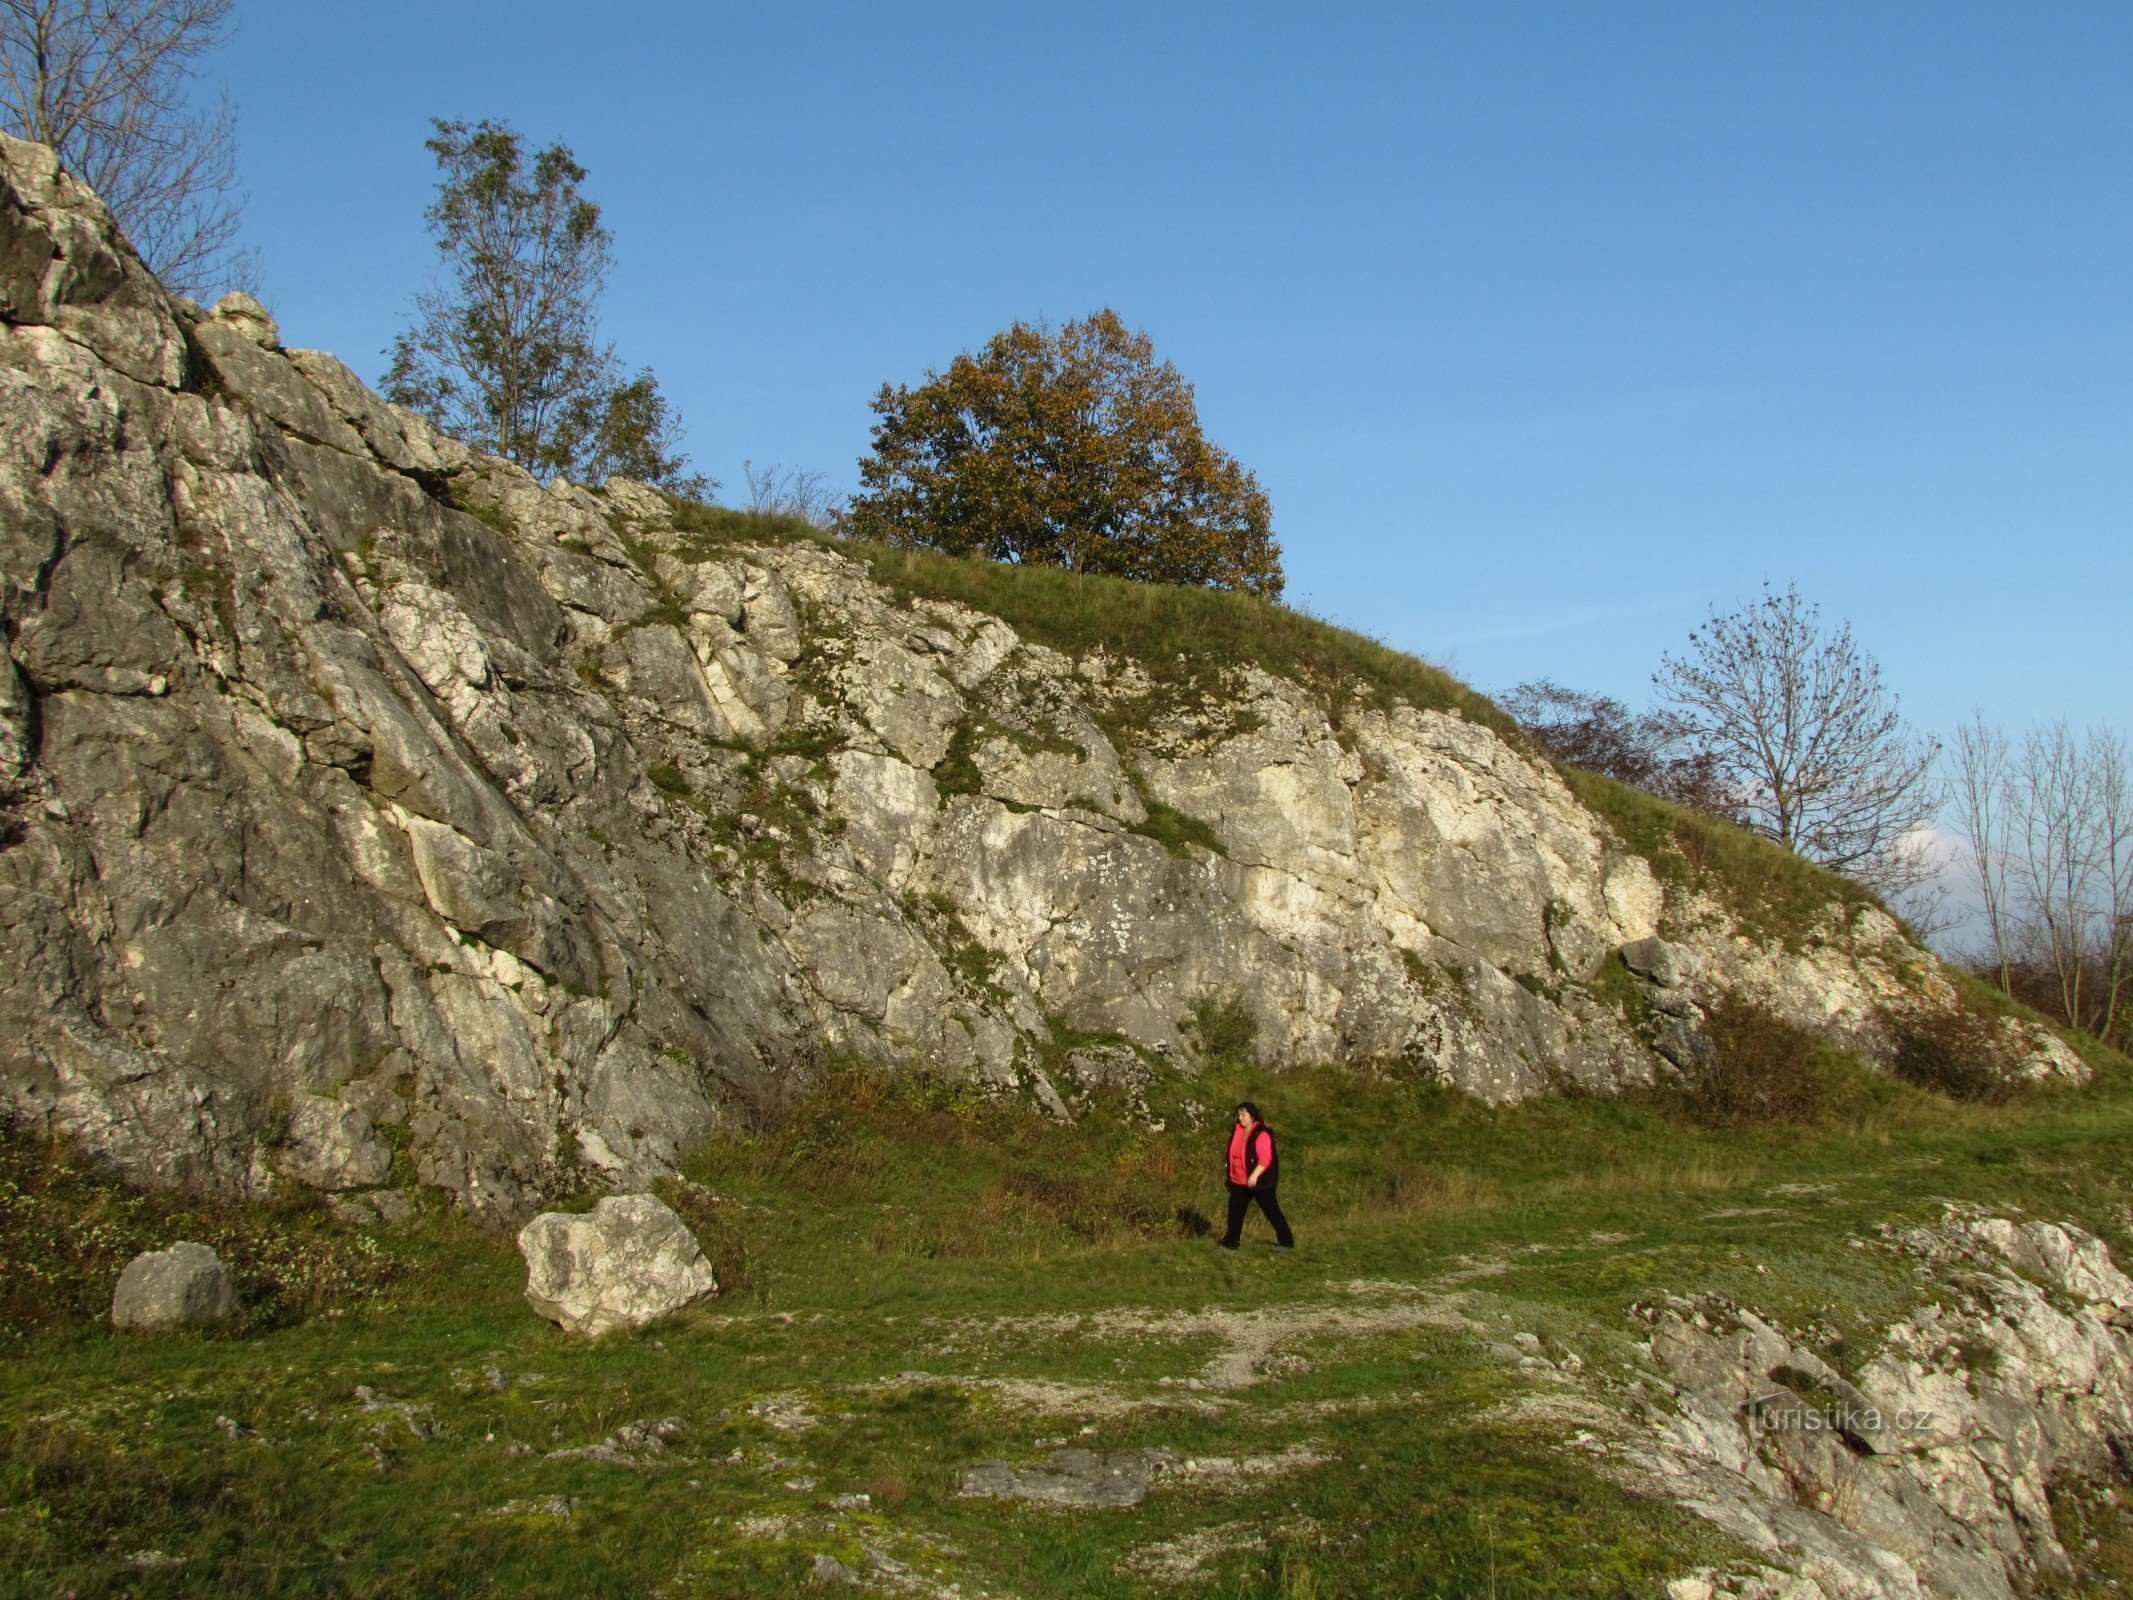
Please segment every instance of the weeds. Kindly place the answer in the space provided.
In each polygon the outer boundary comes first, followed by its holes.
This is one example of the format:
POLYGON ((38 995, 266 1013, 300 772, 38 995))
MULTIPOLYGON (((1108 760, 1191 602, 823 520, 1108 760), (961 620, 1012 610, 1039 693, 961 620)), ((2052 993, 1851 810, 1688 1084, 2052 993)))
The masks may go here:
POLYGON ((1811 1124, 1828 1120, 1838 1111, 1850 1108, 1860 1069, 1808 1032, 1751 1003, 1728 999, 1712 1007, 1707 1022, 1708 1051, 1685 1071, 1688 1116, 1705 1126, 1720 1129, 1770 1123, 1811 1124))
POLYGON ((313 1196, 274 1206, 225 1205, 190 1195, 150 1195, 128 1191, 66 1144, 16 1134, 0 1136, 0 1338, 22 1338, 30 1329, 104 1317, 120 1271, 133 1256, 187 1238, 213 1247, 233 1272, 238 1292, 238 1315, 229 1332, 243 1334, 365 1301, 399 1280, 401 1266, 370 1238, 334 1230, 313 1196))
POLYGON ((1146 815, 1141 823, 1130 825, 1130 830, 1161 844, 1174 855, 1188 855, 1188 847, 1198 847, 1226 859, 1228 851, 1219 834, 1209 824, 1155 797, 1137 770, 1129 773, 1146 815))

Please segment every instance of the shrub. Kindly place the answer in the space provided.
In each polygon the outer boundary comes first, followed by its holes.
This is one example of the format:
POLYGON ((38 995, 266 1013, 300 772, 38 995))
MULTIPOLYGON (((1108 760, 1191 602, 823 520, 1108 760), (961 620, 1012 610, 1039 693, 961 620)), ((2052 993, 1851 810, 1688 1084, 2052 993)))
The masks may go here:
POLYGON ((1900 1080, 1954 1099, 1994 1104, 2006 1102, 2020 1081, 2021 1056, 1997 1019, 1961 1008, 1933 1009, 1918 1007, 1885 1018, 1896 1043, 1890 1068, 1900 1080))
POLYGON ((270 1205, 237 1205, 182 1191, 147 1194, 128 1189, 67 1142, 0 1125, 0 1340, 34 1328, 104 1320, 119 1272, 136 1254, 186 1238, 216 1249, 237 1280, 237 1333, 286 1324, 370 1301, 403 1275, 404 1265, 372 1240, 331 1226, 315 1197, 299 1193, 270 1205))
POLYGON ((1712 1007, 1707 1024, 1708 1050, 1684 1073, 1692 1118, 1710 1127, 1724 1127, 1763 1123, 1806 1123, 1820 1120, 1832 1109, 1842 1078, 1828 1048, 1806 1031, 1759 1006, 1729 998, 1712 1007))
POLYGON ((1249 1063, 1257 1036, 1257 1020, 1250 1006, 1240 994, 1232 992, 1219 997, 1204 995, 1195 1000, 1190 1007, 1198 1045, 1205 1056, 1242 1063, 1249 1063))

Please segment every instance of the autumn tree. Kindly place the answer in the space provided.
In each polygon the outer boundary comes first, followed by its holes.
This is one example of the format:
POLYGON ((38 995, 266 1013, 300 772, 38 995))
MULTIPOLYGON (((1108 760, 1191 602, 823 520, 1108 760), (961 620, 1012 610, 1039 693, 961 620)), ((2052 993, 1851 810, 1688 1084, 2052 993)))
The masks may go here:
POLYGON ((1743 822, 1792 850, 1892 896, 1932 878, 1935 865, 1916 849, 1916 838, 1934 814, 1937 798, 1931 775, 1938 746, 1911 733, 1873 658, 1854 640, 1848 624, 1823 625, 1817 608, 1788 586, 1730 613, 1713 612, 1680 658, 1667 657, 1654 680, 1666 711, 1691 746, 1709 758, 1712 773, 1743 822))
POLYGON ((1192 388, 1169 362, 1156 361, 1151 340, 1107 309, 1057 329, 1018 322, 915 387, 885 385, 875 397, 872 453, 859 463, 863 488, 848 512, 853 534, 889 543, 1159 582, 1209 585, 1278 598, 1284 582, 1268 501, 1253 475, 1202 436, 1192 388))
POLYGON ((679 452, 680 421, 647 368, 625 378, 612 346, 598 337, 598 304, 610 265, 611 238, 597 205, 581 192, 588 173, 560 142, 529 154, 520 135, 505 124, 437 121, 428 144, 442 171, 437 198, 425 212, 441 256, 442 276, 414 300, 414 325, 396 339, 384 387, 388 398, 426 414, 446 432, 519 463, 545 482, 559 474, 592 483, 616 474, 693 495, 710 488, 679 452))
POLYGON ((1545 679, 1522 682, 1503 698, 1503 707, 1537 743, 1558 761, 1599 773, 1666 799, 1731 819, 1735 811, 1716 775, 1714 757, 1691 740, 1681 720, 1663 712, 1633 710, 1615 698, 1573 689, 1545 679))
POLYGON ((226 97, 205 108, 193 102, 197 62, 227 36, 232 0, 0 0, 0 124, 7 132, 51 146, 67 169, 98 193, 146 264, 174 291, 207 297, 224 288, 251 288, 257 265, 236 243, 243 200, 235 169, 235 114, 226 97))

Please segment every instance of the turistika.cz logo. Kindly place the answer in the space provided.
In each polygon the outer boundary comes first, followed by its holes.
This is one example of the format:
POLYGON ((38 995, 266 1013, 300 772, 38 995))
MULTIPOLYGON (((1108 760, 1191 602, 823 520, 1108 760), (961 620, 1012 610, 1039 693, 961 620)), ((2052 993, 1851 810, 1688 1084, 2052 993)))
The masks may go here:
POLYGON ((1903 1433, 1925 1431, 1933 1426, 1933 1412, 1926 1408, 1903 1407, 1889 1414, 1871 1403, 1861 1405, 1844 1399, 1832 1406, 1814 1406, 1783 1390, 1749 1400, 1747 1408, 1751 1434, 1757 1435, 1776 1432, 1816 1433, 1830 1432, 1859 1437, 1891 1431, 1903 1433))

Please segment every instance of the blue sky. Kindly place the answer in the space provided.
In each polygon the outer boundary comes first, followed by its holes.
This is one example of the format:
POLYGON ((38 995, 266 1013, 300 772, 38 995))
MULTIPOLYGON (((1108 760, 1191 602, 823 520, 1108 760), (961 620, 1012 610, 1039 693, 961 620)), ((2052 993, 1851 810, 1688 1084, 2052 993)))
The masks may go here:
POLYGON ((238 104, 250 232, 287 342, 333 349, 373 379, 433 256, 419 216, 434 184, 427 117, 499 118, 575 149, 616 238, 605 331, 681 405, 697 464, 737 489, 743 457, 817 469, 850 488, 880 383, 915 380, 1016 317, 1066 319, 1111 304, 1195 383, 1207 434, 1256 471, 1272 498, 1294 599, 1497 689, 1536 675, 1642 700, 1651 670, 1709 608, 1787 580, 1856 626, 1919 723, 1942 731, 1977 705, 1999 719, 2133 722, 2133 188, 2133 9, 2120 6, 1517 4, 1338 6, 581 5, 240 0, 241 33, 213 62, 238 104))

